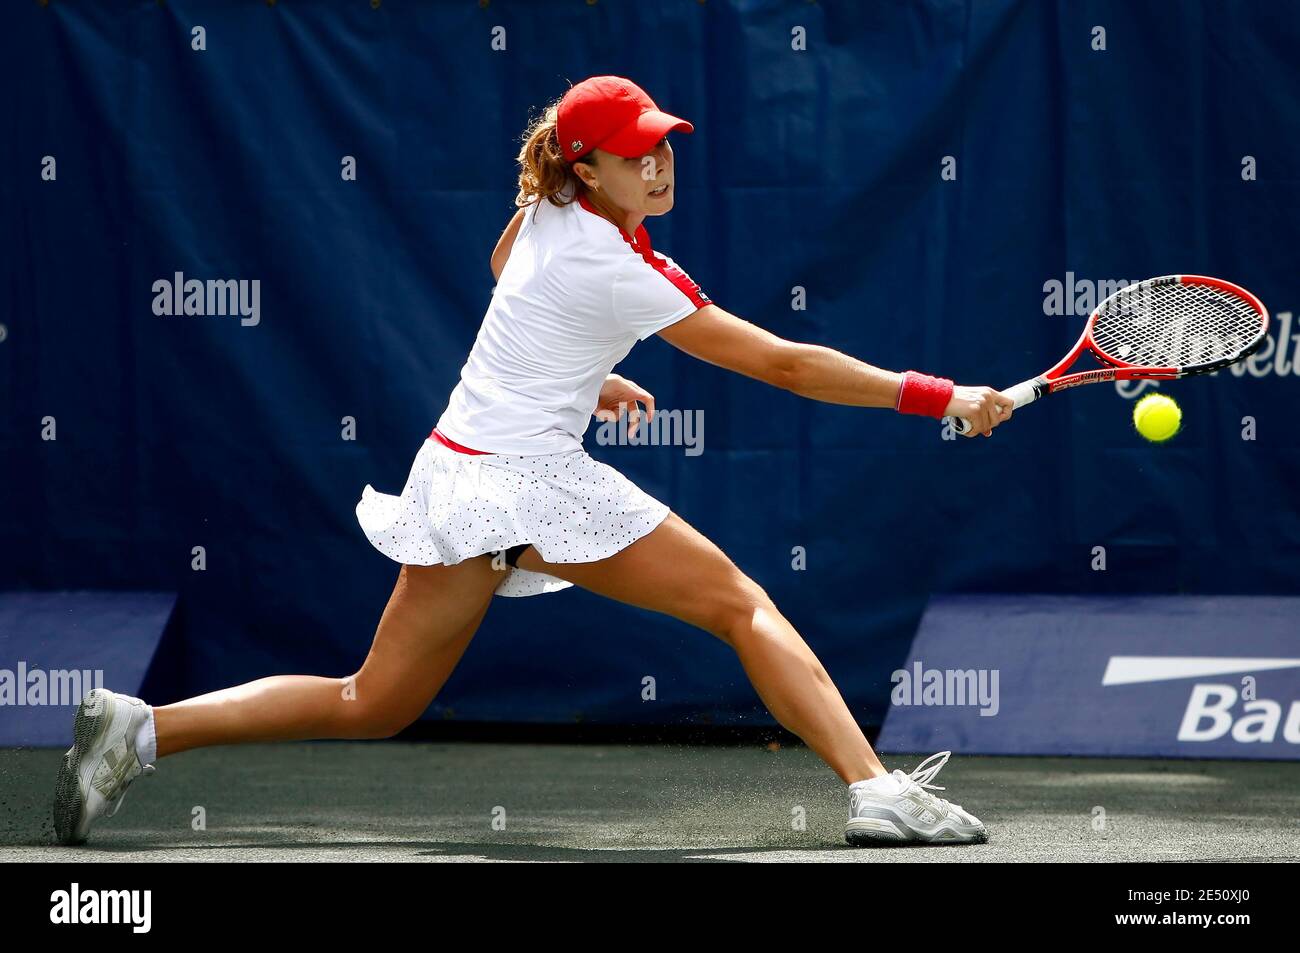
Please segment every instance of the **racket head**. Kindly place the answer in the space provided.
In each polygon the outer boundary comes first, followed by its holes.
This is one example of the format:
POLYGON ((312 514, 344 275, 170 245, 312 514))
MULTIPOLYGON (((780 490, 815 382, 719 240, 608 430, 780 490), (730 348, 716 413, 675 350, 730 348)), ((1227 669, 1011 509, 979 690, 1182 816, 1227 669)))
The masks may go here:
POLYGON ((1172 275, 1149 279, 1120 289, 1101 302, 1090 316, 1083 339, 1087 347, 1103 364, 1116 369, 1115 378, 1174 378, 1211 372, 1242 360, 1262 346, 1267 335, 1269 314, 1258 298, 1246 289, 1221 279, 1197 275, 1172 275))

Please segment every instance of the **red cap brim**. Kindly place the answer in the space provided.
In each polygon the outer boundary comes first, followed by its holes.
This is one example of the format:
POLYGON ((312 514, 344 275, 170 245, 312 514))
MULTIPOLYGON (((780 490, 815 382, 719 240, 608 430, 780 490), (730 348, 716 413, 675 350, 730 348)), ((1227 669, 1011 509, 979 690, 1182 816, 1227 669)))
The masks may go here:
POLYGON ((659 111, 647 111, 599 145, 600 149, 625 158, 635 158, 648 154, 669 131, 693 132, 693 125, 684 119, 659 111))

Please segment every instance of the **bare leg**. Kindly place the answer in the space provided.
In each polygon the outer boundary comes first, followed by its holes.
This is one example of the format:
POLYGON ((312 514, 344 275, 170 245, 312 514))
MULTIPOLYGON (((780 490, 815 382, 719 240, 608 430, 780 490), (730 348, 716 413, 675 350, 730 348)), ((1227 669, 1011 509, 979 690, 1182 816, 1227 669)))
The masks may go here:
POLYGON ((590 563, 553 564, 545 562, 534 548, 527 549, 519 560, 520 568, 546 572, 618 601, 665 613, 711 632, 728 643, 735 651, 764 704, 781 724, 805 741, 847 784, 886 773, 830 678, 809 647, 756 583, 743 574, 719 548, 674 513, 652 532, 610 558, 590 563))
POLYGON ((347 678, 289 675, 269 677, 154 709, 159 757, 202 746, 244 742, 336 738, 389 737, 419 717, 449 677, 482 620, 503 574, 492 568, 489 556, 479 556, 454 566, 403 566, 362 668, 347 678))

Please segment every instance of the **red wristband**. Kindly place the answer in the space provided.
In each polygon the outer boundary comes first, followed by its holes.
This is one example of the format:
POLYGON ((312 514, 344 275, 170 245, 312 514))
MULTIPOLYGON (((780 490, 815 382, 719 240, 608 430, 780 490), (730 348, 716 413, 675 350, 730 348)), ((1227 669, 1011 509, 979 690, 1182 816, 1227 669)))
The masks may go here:
POLYGON ((929 376, 909 369, 904 373, 895 409, 900 413, 922 415, 937 418, 943 417, 952 398, 954 387, 953 381, 949 379, 929 376))

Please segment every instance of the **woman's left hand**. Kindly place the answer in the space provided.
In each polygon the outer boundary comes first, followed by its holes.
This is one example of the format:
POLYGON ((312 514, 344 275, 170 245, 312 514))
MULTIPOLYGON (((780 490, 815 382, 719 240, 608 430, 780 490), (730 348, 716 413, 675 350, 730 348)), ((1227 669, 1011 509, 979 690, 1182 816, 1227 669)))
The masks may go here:
POLYGON ((645 404, 645 418, 647 422, 652 419, 655 407, 653 395, 633 382, 615 374, 610 374, 606 379, 600 391, 597 406, 593 413, 598 420, 609 422, 618 420, 626 411, 628 418, 629 436, 634 436, 640 423, 642 412, 639 404, 645 404))

